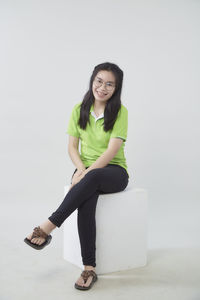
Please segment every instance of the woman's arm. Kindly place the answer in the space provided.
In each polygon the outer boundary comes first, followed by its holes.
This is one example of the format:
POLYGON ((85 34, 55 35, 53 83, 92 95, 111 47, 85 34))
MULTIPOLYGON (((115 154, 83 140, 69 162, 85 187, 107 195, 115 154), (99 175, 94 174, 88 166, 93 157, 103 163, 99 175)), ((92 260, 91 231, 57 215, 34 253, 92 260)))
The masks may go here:
MULTIPOLYGON (((80 176, 78 173, 77 177, 74 177, 72 184, 70 187, 70 189, 77 183, 91 170, 97 168, 102 168, 105 166, 112 160, 119 150, 123 142, 123 140, 119 138, 111 138, 109 142, 107 150, 88 168, 82 171, 81 170, 80 176)), ((75 162, 73 163, 79 163, 80 156, 73 153, 76 153, 74 149, 72 152, 74 156, 72 160, 74 159, 75 162)))
POLYGON ((72 161, 76 167, 78 171, 82 171, 86 169, 85 166, 81 160, 78 148, 79 146, 79 138, 72 136, 69 135, 68 150, 69 155, 72 161))
POLYGON ((119 150, 123 142, 124 141, 120 138, 111 138, 109 142, 107 150, 92 164, 89 168, 85 169, 84 174, 86 174, 91 170, 97 168, 102 168, 106 166, 115 156, 119 150))

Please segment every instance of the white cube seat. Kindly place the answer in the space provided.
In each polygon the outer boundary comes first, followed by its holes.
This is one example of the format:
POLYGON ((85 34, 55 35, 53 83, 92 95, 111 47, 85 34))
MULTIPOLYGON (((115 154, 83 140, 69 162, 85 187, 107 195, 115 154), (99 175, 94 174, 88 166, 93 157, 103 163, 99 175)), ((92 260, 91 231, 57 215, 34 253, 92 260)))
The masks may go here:
MULTIPOLYGON (((146 189, 134 188, 129 181, 127 188, 122 192, 106 194, 100 194, 97 201, 96 212, 96 265, 95 269, 97 274, 103 274, 130 269, 145 266, 147 261, 147 215, 148 197, 146 189)), ((64 259, 69 262, 83 269, 85 268, 82 263, 80 243, 79 240, 77 224, 77 209, 64 221, 64 259)), ((64 194, 66 195, 69 189, 69 186, 64 186, 64 194)))

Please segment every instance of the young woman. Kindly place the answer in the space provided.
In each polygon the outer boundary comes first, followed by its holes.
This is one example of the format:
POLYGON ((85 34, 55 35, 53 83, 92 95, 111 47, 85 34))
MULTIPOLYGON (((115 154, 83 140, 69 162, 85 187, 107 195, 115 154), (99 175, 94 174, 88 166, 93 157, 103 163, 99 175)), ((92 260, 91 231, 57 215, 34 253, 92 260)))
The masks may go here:
POLYGON ((90 80, 89 89, 85 95, 82 102, 76 104, 72 111, 67 130, 69 137, 68 151, 71 159, 76 167, 71 179, 71 185, 69 190, 63 201, 54 213, 43 223, 34 229, 33 233, 27 236, 24 240, 28 245, 36 249, 41 249, 50 243, 52 237, 50 234, 56 227, 60 227, 66 219, 74 210, 78 209, 78 229, 80 241, 82 258, 84 269, 75 284, 75 288, 83 290, 90 288, 97 279, 97 275, 95 272, 96 263, 95 258, 96 245, 95 247, 96 234, 95 211, 99 194, 108 193, 113 193, 122 191, 127 187, 129 179, 124 151, 125 142, 127 137, 128 119, 128 111, 121 102, 121 94, 123 78, 123 71, 115 64, 107 62, 97 65, 94 69, 90 80), (81 153, 79 153, 79 139, 81 142, 81 153))

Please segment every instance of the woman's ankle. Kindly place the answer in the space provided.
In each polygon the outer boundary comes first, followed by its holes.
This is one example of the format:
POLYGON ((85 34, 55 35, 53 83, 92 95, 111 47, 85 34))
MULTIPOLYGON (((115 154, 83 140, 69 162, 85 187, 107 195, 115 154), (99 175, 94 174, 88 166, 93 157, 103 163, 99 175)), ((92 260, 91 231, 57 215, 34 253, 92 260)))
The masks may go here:
POLYGON ((84 269, 87 270, 95 270, 95 267, 88 265, 84 265, 84 269))
POLYGON ((56 227, 57 226, 53 224, 50 220, 47 220, 39 226, 48 234, 50 234, 56 227))

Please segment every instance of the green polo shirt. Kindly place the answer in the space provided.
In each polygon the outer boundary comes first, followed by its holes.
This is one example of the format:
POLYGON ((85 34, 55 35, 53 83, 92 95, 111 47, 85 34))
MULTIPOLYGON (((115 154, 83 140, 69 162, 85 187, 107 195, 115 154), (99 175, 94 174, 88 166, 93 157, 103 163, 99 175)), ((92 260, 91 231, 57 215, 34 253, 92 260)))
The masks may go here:
POLYGON ((110 138, 114 137, 118 137, 124 140, 118 152, 115 156, 108 164, 116 164, 121 166, 126 169, 128 174, 128 170, 126 160, 124 153, 125 142, 127 138, 128 122, 128 111, 126 107, 122 103, 116 120, 112 129, 106 132, 104 131, 103 126, 104 118, 103 113, 96 119, 93 107, 93 105, 91 106, 89 118, 90 120, 90 125, 88 122, 85 130, 82 129, 78 124, 80 114, 80 110, 81 102, 78 102, 73 108, 68 125, 66 133, 72 136, 78 137, 81 142, 81 150, 80 157, 85 167, 92 165, 107 149, 110 138))

